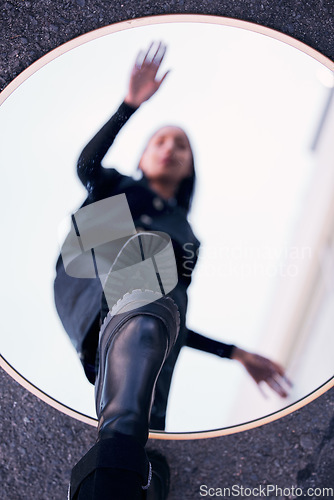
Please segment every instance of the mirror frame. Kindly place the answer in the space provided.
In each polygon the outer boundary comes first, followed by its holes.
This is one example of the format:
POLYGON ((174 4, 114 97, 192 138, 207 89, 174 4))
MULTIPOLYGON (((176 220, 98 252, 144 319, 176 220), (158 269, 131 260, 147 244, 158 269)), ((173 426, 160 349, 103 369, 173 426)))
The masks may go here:
MULTIPOLYGON (((37 71, 53 60, 65 53, 79 46, 101 37, 121 31, 138 27, 164 23, 204 23, 238 28, 261 34, 277 40, 289 45, 312 57, 329 69, 334 72, 334 62, 319 52, 302 42, 287 35, 267 27, 246 21, 224 17, 198 14, 170 14, 140 18, 119 22, 87 33, 65 43, 56 48, 37 60, 15 78, 0 94, 0 105, 24 82, 37 71)), ((215 437, 237 433, 270 423, 301 408, 319 397, 334 386, 334 376, 312 392, 296 402, 278 411, 263 417, 244 423, 228 427, 206 431, 190 432, 150 432, 149 437, 153 439, 178 440, 199 439, 215 437)), ((0 354, 0 365, 12 378, 29 391, 47 404, 71 417, 95 427, 97 426, 97 420, 79 412, 54 399, 29 381, 23 376, 0 354)))

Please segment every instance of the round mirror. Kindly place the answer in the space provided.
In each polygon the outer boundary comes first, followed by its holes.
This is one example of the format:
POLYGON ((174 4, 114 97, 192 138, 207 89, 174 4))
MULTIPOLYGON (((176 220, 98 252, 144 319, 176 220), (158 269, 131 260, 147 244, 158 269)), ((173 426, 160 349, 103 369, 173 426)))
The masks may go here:
MULTIPOLYGON (((282 364, 293 385, 286 399, 260 390, 238 362, 183 347, 175 369, 168 405, 166 436, 222 429, 226 433, 285 414, 333 385, 334 259, 334 142, 333 63, 297 41, 265 28, 240 21, 215 17, 182 15, 157 17, 121 23, 89 33, 56 49, 23 72, 2 94, 0 117, 2 144, 0 156, 3 170, 2 220, 3 244, 1 301, 3 308, 1 344, 2 365, 31 390, 58 408, 88 422, 95 423, 93 386, 87 381, 79 359, 62 326, 54 306, 53 283, 60 242, 57 231, 62 220, 79 207, 87 195, 76 175, 76 162, 83 147, 116 110, 124 98, 131 68, 139 48, 146 49, 152 40, 161 40, 168 46, 162 69, 171 70, 158 93, 137 111, 121 131, 103 163, 129 175, 134 174, 144 145, 154 130, 165 124, 177 124, 186 130, 192 142, 198 180, 189 222, 202 245, 189 293, 188 327, 214 339, 253 351, 282 364)), ((187 247, 190 256, 195 249, 187 247)))

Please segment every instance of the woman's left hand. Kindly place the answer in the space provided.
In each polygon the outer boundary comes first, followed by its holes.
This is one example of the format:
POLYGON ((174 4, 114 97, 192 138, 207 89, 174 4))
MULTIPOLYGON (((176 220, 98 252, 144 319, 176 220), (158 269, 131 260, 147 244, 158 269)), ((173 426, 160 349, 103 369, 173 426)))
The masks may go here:
POLYGON ((157 74, 161 66, 166 50, 166 46, 161 42, 157 43, 152 43, 145 55, 141 52, 138 54, 137 59, 131 73, 127 94, 124 101, 131 106, 138 107, 144 102, 154 95, 160 87, 169 72, 168 70, 161 78, 157 78, 157 74))
POLYGON ((292 384, 286 376, 283 368, 278 364, 260 355, 246 351, 235 346, 231 359, 236 359, 242 364, 259 387, 259 388, 265 397, 265 393, 262 390, 260 384, 265 383, 276 393, 283 398, 288 397, 286 386, 292 387, 292 384))

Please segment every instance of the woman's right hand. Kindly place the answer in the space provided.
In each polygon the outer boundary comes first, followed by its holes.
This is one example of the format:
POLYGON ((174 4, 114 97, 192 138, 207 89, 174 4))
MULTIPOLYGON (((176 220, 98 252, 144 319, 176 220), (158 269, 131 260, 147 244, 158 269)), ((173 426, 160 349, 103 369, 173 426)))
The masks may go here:
POLYGON ((138 107, 152 96, 157 91, 167 75, 169 71, 164 74, 160 80, 155 78, 160 67, 166 51, 166 46, 160 42, 157 47, 155 43, 151 44, 145 56, 142 51, 138 54, 136 61, 131 73, 128 91, 124 101, 129 105, 133 107, 138 107))
POLYGON ((289 397, 287 387, 292 388, 292 383, 286 376, 284 370, 280 365, 260 355, 246 351, 236 346, 232 353, 231 359, 236 359, 245 367, 248 373, 256 383, 264 396, 267 397, 261 388, 261 383, 265 383, 276 393, 283 398, 289 397))

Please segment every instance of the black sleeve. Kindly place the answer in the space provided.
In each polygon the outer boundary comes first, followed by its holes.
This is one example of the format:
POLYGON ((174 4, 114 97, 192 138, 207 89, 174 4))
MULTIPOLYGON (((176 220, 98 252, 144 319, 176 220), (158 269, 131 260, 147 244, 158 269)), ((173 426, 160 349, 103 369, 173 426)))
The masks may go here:
POLYGON ((137 109, 130 106, 123 102, 115 113, 86 146, 81 153, 77 165, 77 173, 79 178, 90 194, 96 185, 100 184, 108 174, 108 170, 110 170, 109 175, 113 172, 117 172, 113 169, 104 169, 101 164, 104 157, 113 143, 118 133, 122 127, 136 110, 137 109))
POLYGON ((235 347, 234 345, 227 344, 211 339, 189 329, 187 331, 186 345, 189 347, 212 354, 216 355, 223 358, 229 358, 230 360, 232 354, 235 347))

